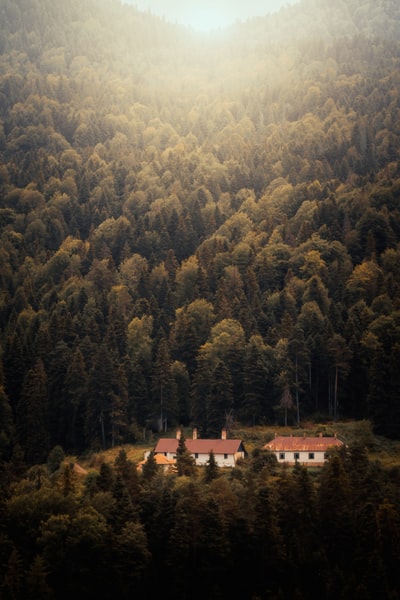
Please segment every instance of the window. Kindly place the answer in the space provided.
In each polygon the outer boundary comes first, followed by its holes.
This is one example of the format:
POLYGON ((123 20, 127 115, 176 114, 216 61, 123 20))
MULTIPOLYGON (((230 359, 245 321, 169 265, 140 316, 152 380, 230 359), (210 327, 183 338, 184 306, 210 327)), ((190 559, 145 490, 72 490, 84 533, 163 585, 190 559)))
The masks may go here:
POLYGON ((311 451, 308 455, 309 460, 314 460, 314 453, 312 452, 311 451))
POLYGON ((227 459, 228 458, 228 454, 225 453, 224 455, 224 459, 227 459))
POLYGON ((299 452, 295 452, 294 454, 294 458, 295 460, 299 460, 300 458, 300 454, 299 452))
POLYGON ((285 458, 285 453, 281 452, 280 454, 279 452, 279 458, 280 460, 284 460, 285 458))
POLYGON ((198 459, 198 453, 195 453, 195 459, 198 459))

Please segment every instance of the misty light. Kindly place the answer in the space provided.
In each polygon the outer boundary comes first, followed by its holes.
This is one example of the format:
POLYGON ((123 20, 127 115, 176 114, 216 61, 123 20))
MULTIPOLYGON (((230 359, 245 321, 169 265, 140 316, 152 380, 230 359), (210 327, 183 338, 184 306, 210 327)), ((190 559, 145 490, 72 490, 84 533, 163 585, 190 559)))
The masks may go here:
POLYGON ((205 7, 192 8, 184 13, 182 20, 184 24, 198 31, 207 32, 224 28, 229 26, 232 22, 232 15, 225 11, 217 8, 209 7, 205 6, 205 7))

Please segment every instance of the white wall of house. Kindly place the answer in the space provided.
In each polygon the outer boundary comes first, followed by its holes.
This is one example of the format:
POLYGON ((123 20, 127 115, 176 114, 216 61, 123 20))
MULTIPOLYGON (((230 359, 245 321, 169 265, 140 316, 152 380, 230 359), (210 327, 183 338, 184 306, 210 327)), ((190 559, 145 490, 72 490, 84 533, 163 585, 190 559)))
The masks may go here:
MULTIPOLYGON (((214 454, 215 461, 219 467, 234 467, 236 460, 235 455, 223 454, 214 454)), ((196 453, 194 456, 197 465, 202 466, 206 465, 209 459, 209 454, 196 453)))
POLYGON ((164 456, 165 456, 169 459, 174 460, 172 459, 176 459, 176 453, 174 452, 164 452, 164 456))
MULTIPOLYGON (((219 467, 234 467, 238 459, 243 457, 242 453, 238 453, 234 455, 232 454, 214 454, 215 461, 219 467)), ((197 466, 205 466, 209 459, 209 453, 197 453, 192 455, 195 460, 197 466)), ((167 452, 163 454, 168 458, 171 459, 176 459, 176 453, 167 452)))
POLYGON ((293 464, 298 461, 301 464, 306 464, 310 465, 315 464, 323 464, 326 460, 326 453, 322 451, 316 451, 312 452, 306 451, 294 451, 274 451, 279 463, 286 463, 293 464))

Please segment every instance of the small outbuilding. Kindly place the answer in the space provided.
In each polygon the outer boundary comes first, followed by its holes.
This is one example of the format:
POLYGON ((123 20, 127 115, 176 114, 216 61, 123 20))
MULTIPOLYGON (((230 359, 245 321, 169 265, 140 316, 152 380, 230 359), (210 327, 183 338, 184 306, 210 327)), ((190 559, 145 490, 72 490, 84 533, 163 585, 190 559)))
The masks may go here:
POLYGON ((277 436, 271 441, 264 446, 264 448, 273 452, 276 456, 279 463, 295 464, 296 462, 307 466, 322 466, 326 461, 329 449, 341 447, 344 443, 336 437, 323 437, 321 433, 320 435, 315 437, 307 436, 277 436))
MULTIPOLYGON (((153 457, 155 458, 156 465, 166 473, 171 472, 176 472, 176 460, 167 458, 164 454, 157 454, 153 457)), ((143 467, 147 460, 150 452, 146 452, 145 457, 143 461, 139 462, 138 467, 138 471, 142 471, 143 467)))

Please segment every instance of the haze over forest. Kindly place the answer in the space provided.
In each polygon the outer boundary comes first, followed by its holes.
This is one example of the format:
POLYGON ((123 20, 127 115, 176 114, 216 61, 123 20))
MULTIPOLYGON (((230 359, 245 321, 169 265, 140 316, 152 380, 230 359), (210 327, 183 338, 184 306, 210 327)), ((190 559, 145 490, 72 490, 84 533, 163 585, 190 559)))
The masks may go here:
POLYGON ((0 597, 8 598, 132 597, 232 599, 246 581, 243 599, 398 599, 398 566, 400 558, 399 471, 368 459, 365 450, 396 443, 400 437, 400 3, 396 0, 305 0, 206 36, 117 0, 0 0, 0 597), (306 429, 322 423, 331 434, 339 421, 353 423, 358 445, 332 458, 315 477, 299 466, 289 473, 258 448, 229 474, 215 472, 210 463, 202 475, 162 476, 150 461, 141 476, 122 448, 113 464, 90 462, 97 452, 137 444, 168 429, 197 427, 200 437, 218 437, 221 430, 287 425, 306 429), (87 457, 89 472, 77 471, 65 455, 87 457))
POLYGON ((246 21, 252 18, 263 16, 278 11, 281 7, 290 5, 299 0, 253 0, 249 0, 244 3, 238 0, 124 0, 143 12, 149 12, 162 17, 170 22, 188 26, 196 30, 205 31, 212 31, 229 27, 239 21, 246 21))

